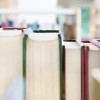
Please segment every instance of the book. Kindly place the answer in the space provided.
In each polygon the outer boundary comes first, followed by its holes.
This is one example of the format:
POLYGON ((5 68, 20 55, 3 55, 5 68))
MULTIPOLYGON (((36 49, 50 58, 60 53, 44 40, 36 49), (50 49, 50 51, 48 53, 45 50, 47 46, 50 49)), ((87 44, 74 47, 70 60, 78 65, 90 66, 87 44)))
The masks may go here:
POLYGON ((100 100, 99 91, 100 93, 100 84, 95 80, 93 76, 94 70, 100 67, 100 63, 99 58, 100 60, 99 49, 100 51, 99 47, 100 46, 96 43, 92 41, 83 41, 84 45, 88 46, 89 48, 89 54, 87 54, 88 58, 88 63, 86 59, 85 63, 86 61, 88 65, 88 80, 86 80, 90 83, 88 85, 89 91, 88 96, 89 100, 100 100))
POLYGON ((83 84, 84 80, 84 73, 82 73, 84 68, 84 56, 83 58, 84 54, 84 47, 78 42, 74 40, 69 40, 71 41, 64 41, 63 44, 65 47, 65 96, 66 100, 82 100, 81 97, 82 99, 82 95, 84 92, 84 82, 83 84), (83 49, 83 53, 82 51, 83 49))
POLYGON ((25 62, 23 68, 24 66, 24 75, 26 84, 26 91, 25 89, 26 95, 25 100, 58 100, 62 100, 62 52, 61 41, 60 34, 59 36, 57 31, 56 33, 50 32, 46 32, 45 34, 40 32, 39 34, 39 32, 36 34, 32 33, 34 34, 25 35, 24 38, 24 43, 27 43, 23 45, 26 47, 22 50, 25 50, 23 51, 26 55, 23 57, 25 62))
POLYGON ((16 31, 18 30, 14 31, 11 30, 7 31, 9 30, 3 31, 5 30, 0 30, 0 100, 8 100, 8 97, 11 100, 22 100, 22 32, 20 31, 16 31), (15 93, 18 96, 14 97, 15 93), (15 99, 16 98, 18 99, 15 99))

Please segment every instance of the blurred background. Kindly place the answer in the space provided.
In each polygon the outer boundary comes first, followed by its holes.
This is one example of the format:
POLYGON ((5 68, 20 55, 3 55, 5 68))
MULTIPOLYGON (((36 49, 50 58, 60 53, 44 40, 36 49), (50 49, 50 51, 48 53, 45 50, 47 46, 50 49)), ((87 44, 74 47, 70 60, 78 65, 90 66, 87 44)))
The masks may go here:
POLYGON ((34 30, 41 30, 39 29, 45 30, 43 29, 50 30, 59 29, 62 33, 64 37, 63 38, 64 40, 69 39, 85 39, 96 38, 96 39, 100 38, 100 0, 0 0, 0 27, 18 27, 25 28, 29 27, 33 29, 34 30))

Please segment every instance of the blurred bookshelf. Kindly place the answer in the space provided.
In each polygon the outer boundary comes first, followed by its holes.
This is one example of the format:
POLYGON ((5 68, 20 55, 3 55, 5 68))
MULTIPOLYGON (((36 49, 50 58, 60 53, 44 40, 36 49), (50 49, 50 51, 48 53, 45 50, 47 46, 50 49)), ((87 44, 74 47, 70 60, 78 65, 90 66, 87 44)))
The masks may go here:
MULTIPOLYGON (((38 9, 38 11, 34 9, 32 10, 28 10, 30 9, 26 10, 20 9, 18 2, 18 0, 1 0, 0 3, 1 4, 0 7, 1 7, 0 10, 0 25, 4 27, 23 27, 21 28, 26 27, 24 28, 29 27, 31 27, 34 31, 34 29, 38 29, 37 26, 40 26, 40 29, 58 29, 62 31, 62 33, 66 35, 67 33, 67 37, 70 39, 80 39, 85 36, 82 35, 85 35, 90 38, 90 36, 87 36, 91 33, 89 31, 89 34, 85 33, 86 34, 82 33, 84 28, 83 21, 84 23, 86 22, 81 20, 85 19, 82 17, 82 12, 80 11, 82 11, 81 7, 75 7, 77 8, 70 7, 72 8, 68 7, 70 8, 57 7, 57 9, 53 10, 43 10, 39 11, 38 9)), ((90 25, 89 24, 87 28, 89 28, 90 25)), ((87 25, 86 23, 85 25, 87 25)))
POLYGON ((91 14, 92 18, 91 17, 92 20, 92 33, 94 38, 99 39, 100 39, 100 0, 93 0, 91 7, 92 10, 91 11, 92 16, 91 14))
MULTIPOLYGON (((70 29, 68 28, 72 29, 70 31, 73 29, 74 32, 72 33, 71 31, 71 35, 74 35, 71 37, 74 37, 74 39, 77 38, 77 34, 81 33, 79 31, 80 27, 79 29, 80 26, 79 23, 80 25, 79 16, 80 18, 79 13, 78 15, 80 9, 76 8, 77 9, 70 8, 64 9, 66 8, 62 9, 59 9, 51 11, 34 11, 36 10, 31 11, 25 10, 27 11, 23 10, 15 9, 8 8, 10 9, 5 8, 1 8, 3 9, 0 9, 0 15, 2 15, 1 18, 1 20, 9 18, 12 20, 12 18, 14 22, 18 22, 17 20, 20 20, 20 16, 24 16, 24 17, 28 15, 28 16, 32 16, 31 17, 33 20, 30 21, 32 22, 33 21, 35 24, 34 20, 33 18, 37 16, 47 16, 50 20, 50 18, 48 17, 53 16, 53 20, 54 18, 55 22, 51 23, 52 26, 45 24, 47 25, 41 25, 42 27, 40 28, 45 29, 52 29, 50 28, 62 30, 63 28, 63 27, 68 30, 70 29), (64 24, 68 25, 66 26, 64 27, 63 25, 64 24), (49 26, 51 27, 46 27, 49 26)), ((24 23, 19 22, 19 23, 13 26, 16 27, 26 27, 28 26, 27 24, 28 22, 25 23, 25 20, 24 23)), ((26 19, 30 20, 29 19, 31 18, 27 17, 26 19)), ((21 21, 25 19, 24 18, 22 19, 21 20, 21 21)), ((28 25, 31 26, 34 28, 32 25, 28 25)))

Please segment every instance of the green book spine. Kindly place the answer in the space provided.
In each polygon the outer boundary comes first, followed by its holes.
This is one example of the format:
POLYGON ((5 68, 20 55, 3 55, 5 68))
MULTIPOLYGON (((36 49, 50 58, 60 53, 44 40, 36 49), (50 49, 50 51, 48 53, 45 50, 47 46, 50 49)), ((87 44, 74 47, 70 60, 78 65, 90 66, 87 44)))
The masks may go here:
POLYGON ((62 88, 63 84, 62 81, 63 83, 62 74, 62 63, 63 65, 62 60, 63 56, 62 47, 62 41, 60 33, 58 36, 59 38, 59 54, 60 52, 59 56, 60 55, 59 61, 60 59, 59 64, 60 62, 59 66, 60 64, 60 100, 64 99, 63 98, 63 86, 62 88))
POLYGON ((23 39, 23 52, 22 50, 23 54, 22 56, 23 58, 22 57, 23 65, 23 74, 24 84, 23 91, 24 95, 23 93, 24 98, 23 96, 24 99, 22 100, 26 100, 26 50, 27 46, 26 48, 27 44, 26 46, 28 35, 25 34, 24 38, 23 39))

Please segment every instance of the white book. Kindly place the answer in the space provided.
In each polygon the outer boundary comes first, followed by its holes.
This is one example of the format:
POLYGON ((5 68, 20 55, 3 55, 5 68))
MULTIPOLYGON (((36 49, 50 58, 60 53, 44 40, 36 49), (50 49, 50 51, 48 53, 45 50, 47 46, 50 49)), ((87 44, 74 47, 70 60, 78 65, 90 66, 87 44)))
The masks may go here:
POLYGON ((21 31, 16 31, 8 30, 10 31, 5 30, 7 31, 0 30, 0 100, 16 100, 22 100, 22 94, 21 96, 22 92, 22 33, 21 31), (15 97, 15 98, 13 96, 15 95, 16 93, 17 97, 15 97), (15 99, 16 98, 18 97, 21 99, 15 99), (19 89, 18 85, 21 86, 19 89), (20 82, 21 84, 19 84, 20 82), (16 83, 16 87, 15 85, 16 83), (13 97, 13 98, 13 99, 12 98, 13 97))
POLYGON ((34 33, 29 35, 27 39, 26 48, 26 100, 60 100, 60 59, 59 42, 58 33, 34 33))
POLYGON ((81 100, 81 46, 76 42, 70 42, 66 41, 68 42, 63 42, 63 44, 65 47, 65 81, 66 85, 64 86, 66 86, 65 91, 66 89, 66 100, 81 100))

